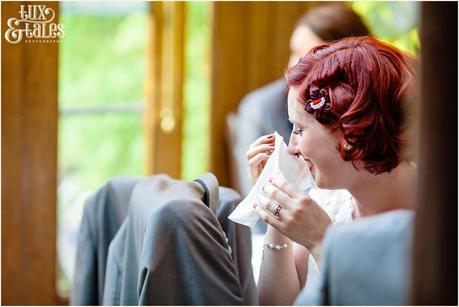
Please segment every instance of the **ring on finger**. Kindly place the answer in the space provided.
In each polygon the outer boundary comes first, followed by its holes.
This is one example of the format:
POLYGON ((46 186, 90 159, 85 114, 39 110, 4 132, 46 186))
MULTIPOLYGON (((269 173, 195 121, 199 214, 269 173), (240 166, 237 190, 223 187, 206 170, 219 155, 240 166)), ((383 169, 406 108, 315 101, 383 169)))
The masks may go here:
POLYGON ((273 211, 273 215, 276 217, 279 217, 280 212, 283 207, 281 207, 283 206, 279 204, 273 211))

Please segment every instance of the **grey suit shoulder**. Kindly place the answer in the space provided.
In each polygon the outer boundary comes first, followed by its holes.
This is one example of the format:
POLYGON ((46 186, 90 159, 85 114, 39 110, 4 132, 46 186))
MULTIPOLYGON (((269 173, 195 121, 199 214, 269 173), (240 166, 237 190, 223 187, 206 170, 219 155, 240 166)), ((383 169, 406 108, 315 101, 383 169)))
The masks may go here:
POLYGON ((283 137, 285 141, 288 141, 290 136, 292 127, 288 121, 287 88, 284 80, 281 79, 268 84, 246 95, 241 101, 239 105, 237 115, 233 120, 232 128, 231 128, 234 140, 232 151, 232 156, 237 170, 235 175, 237 183, 235 184, 243 195, 247 195, 251 188, 252 184, 246 172, 246 166, 245 154, 249 147, 255 140, 263 135, 269 134, 276 131, 283 137))
POLYGON ((238 109, 238 113, 242 119, 250 119, 248 126, 252 125, 255 129, 259 130, 255 132, 259 136, 277 131, 283 136, 285 140, 288 140, 291 130, 288 124, 287 99, 287 89, 285 81, 283 79, 279 79, 260 88, 248 94, 242 99, 238 109))
POLYGON ((396 210, 360 220, 349 224, 331 227, 327 232, 323 245, 320 267, 320 271, 316 279, 309 281, 294 303, 300 305, 403 305, 408 303, 412 230, 413 212, 406 210, 396 210))

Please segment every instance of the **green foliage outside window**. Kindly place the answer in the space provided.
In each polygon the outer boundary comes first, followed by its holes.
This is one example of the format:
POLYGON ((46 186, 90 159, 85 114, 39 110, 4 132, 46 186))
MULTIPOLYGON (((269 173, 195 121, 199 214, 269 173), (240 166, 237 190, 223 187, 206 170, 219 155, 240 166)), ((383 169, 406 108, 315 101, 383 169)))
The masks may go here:
POLYGON ((77 177, 80 185, 86 188, 93 187, 101 184, 111 176, 119 174, 141 174, 143 170, 142 119, 141 109, 144 101, 146 14, 137 13, 124 16, 84 16, 63 13, 60 20, 65 26, 66 34, 60 46, 60 69, 59 98, 60 110, 64 112, 61 117, 59 130, 60 140, 59 154, 61 175, 77 177), (79 115, 66 114, 67 110, 89 110, 103 107, 109 109, 120 107, 138 109, 138 112, 113 114, 88 113, 79 115))
POLYGON ((71 287, 71 283, 78 229, 84 201, 110 178, 119 175, 142 175, 144 168, 144 155, 142 113, 144 101, 144 86, 146 63, 147 11, 110 11, 116 4, 68 2, 61 4, 60 22, 65 25, 65 36, 60 44, 59 63, 59 110, 60 108, 58 151, 59 166, 58 207, 58 246, 59 272, 58 289, 65 294, 71 287))
POLYGON ((389 2, 385 1, 356 1, 350 3, 351 7, 362 17, 374 36, 382 40, 392 44, 399 48, 404 50, 413 55, 417 55, 419 51, 420 45, 418 30, 419 22, 419 3, 412 1, 393 1, 389 2))

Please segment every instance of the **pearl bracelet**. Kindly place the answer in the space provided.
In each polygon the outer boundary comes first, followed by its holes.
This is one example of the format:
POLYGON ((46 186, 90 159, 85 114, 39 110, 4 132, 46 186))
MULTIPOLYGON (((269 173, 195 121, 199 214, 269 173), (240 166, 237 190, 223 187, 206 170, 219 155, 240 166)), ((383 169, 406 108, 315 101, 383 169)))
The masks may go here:
POLYGON ((285 243, 281 245, 277 245, 272 243, 265 242, 263 246, 273 250, 279 250, 288 248, 288 246, 293 244, 293 241, 289 241, 288 243, 285 243))

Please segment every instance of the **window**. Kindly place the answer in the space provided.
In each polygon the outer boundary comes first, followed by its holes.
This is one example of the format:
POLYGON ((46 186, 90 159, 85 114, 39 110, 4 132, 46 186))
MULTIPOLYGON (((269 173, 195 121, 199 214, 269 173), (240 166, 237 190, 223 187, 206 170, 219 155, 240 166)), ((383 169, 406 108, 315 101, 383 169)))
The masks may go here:
POLYGON ((142 114, 145 99, 144 87, 146 72, 146 54, 148 7, 148 2, 121 3, 97 2, 62 2, 60 19, 65 27, 65 37, 60 44, 59 63, 59 107, 58 180, 58 291, 65 297, 71 288, 79 229, 84 201, 111 177, 119 175, 142 175, 144 171, 144 155, 142 114))

